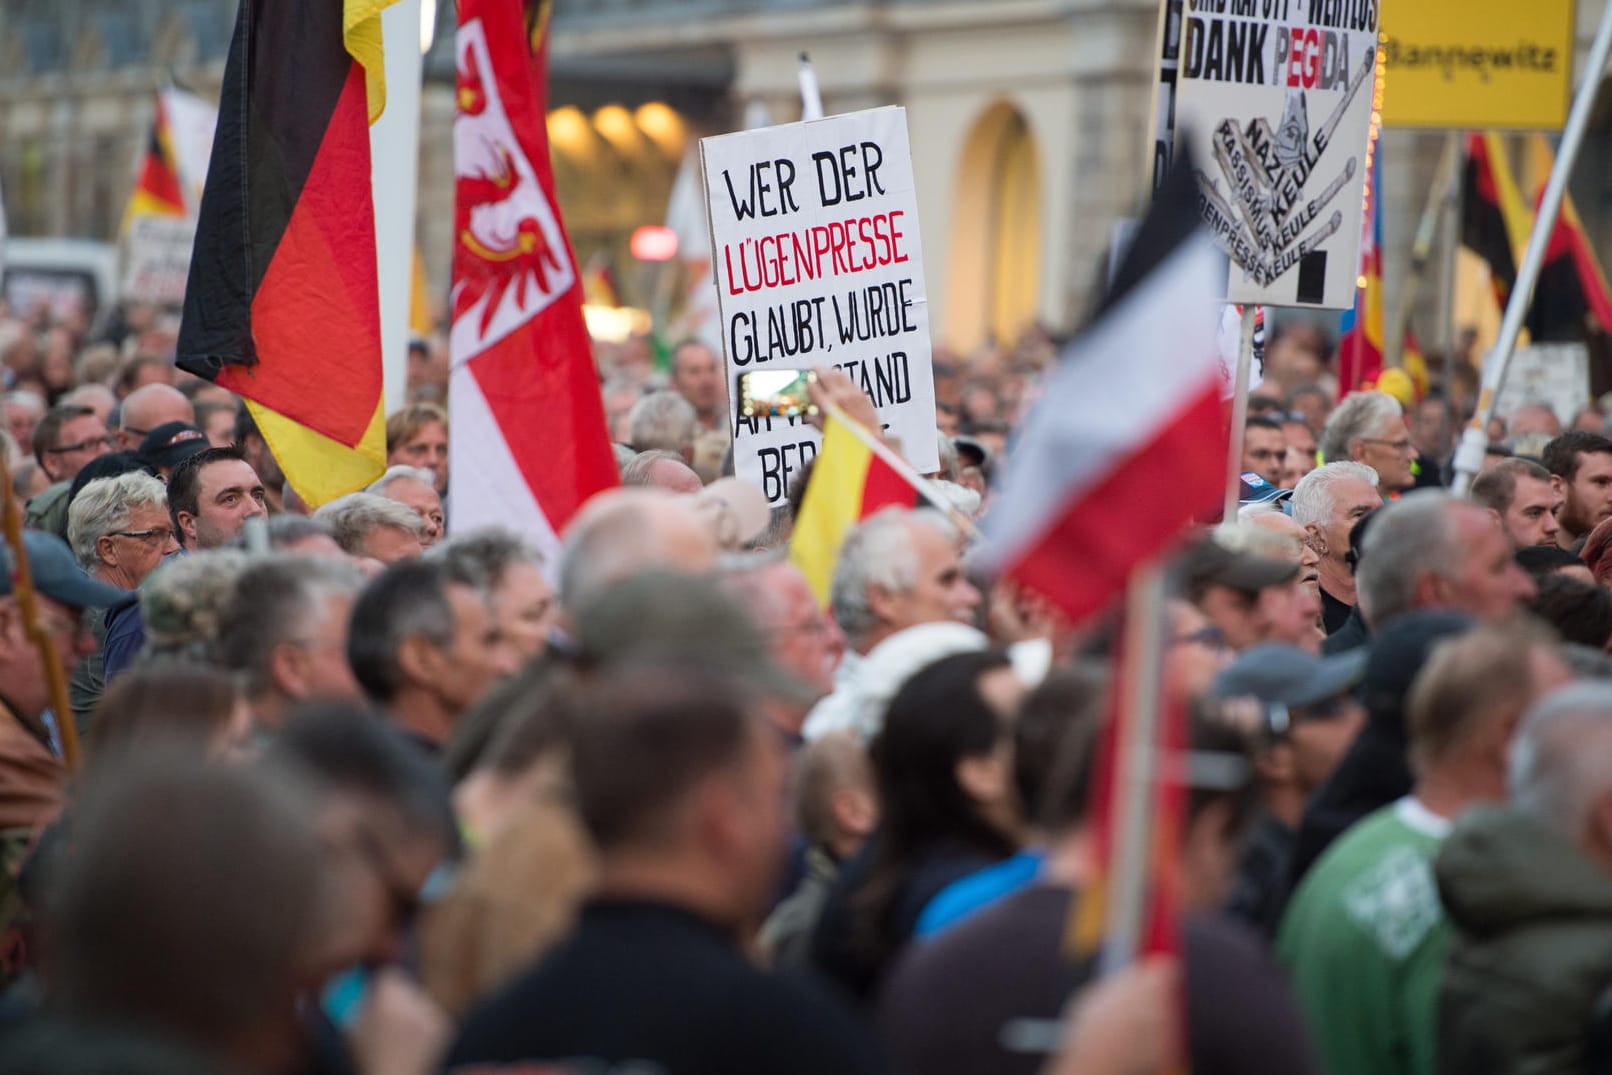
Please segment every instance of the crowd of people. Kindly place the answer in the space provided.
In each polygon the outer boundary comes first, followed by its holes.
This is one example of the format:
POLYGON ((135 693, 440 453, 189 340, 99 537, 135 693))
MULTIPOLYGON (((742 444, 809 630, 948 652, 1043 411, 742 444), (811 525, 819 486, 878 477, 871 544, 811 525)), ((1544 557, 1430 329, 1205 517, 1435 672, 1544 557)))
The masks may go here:
MULTIPOLYGON (((973 362, 935 356, 942 509, 886 507, 846 533, 825 608, 786 552, 805 477, 779 509, 733 478, 722 358, 690 340, 658 370, 646 340, 599 346, 600 385, 623 484, 588 501, 566 528, 557 561, 509 530, 454 531, 441 347, 425 340, 410 355, 410 405, 387 421, 388 469, 367 489, 309 510, 238 399, 171 366, 172 334, 146 311, 126 311, 105 341, 72 324, 0 318, 1 416, 37 624, 69 680, 60 712, 8 558, 0 604, 0 1070, 19 1073, 814 1072, 1296 1073, 1446 1075, 1601 1071, 1612 1055, 1612 448, 1601 413, 1519 408, 1467 498, 1442 488, 1465 395, 1336 394, 1325 337, 1307 322, 1275 325, 1245 431, 1240 511, 1183 538, 1160 631, 1167 687, 1188 709, 1184 815, 1170 860, 1180 951, 1100 975, 1100 949, 1074 941, 1104 885, 1093 799, 1105 726, 1115 718, 1118 613, 1071 624, 1035 593, 980 573, 959 515, 988 516, 998 470, 1055 346, 1041 333, 973 362)), ((873 407, 847 377, 825 369, 812 391, 870 419, 873 407)))

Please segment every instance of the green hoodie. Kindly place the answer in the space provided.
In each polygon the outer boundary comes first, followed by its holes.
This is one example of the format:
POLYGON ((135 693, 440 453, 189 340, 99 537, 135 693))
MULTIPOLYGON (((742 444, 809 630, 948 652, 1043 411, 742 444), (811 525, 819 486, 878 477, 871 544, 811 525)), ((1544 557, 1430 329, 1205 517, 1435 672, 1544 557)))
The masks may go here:
POLYGON ((1441 993, 1439 1067, 1442 1075, 1552 1075, 1584 1072, 1587 1037, 1597 999, 1612 985, 1612 877, 1565 839, 1535 820, 1505 806, 1472 809, 1459 820, 1436 861, 1435 871, 1445 909, 1457 932, 1452 944, 1441 993))

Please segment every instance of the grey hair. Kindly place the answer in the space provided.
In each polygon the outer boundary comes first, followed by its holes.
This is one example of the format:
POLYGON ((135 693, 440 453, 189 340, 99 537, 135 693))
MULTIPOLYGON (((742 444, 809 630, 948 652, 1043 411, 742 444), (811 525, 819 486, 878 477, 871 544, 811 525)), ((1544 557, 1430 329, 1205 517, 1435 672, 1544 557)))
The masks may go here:
POLYGON ((687 465, 683 457, 673 452, 657 448, 643 451, 621 467, 620 474, 621 483, 625 486, 652 486, 651 473, 654 463, 662 461, 671 461, 683 466, 687 465))
POLYGON ((1217 545, 1236 553, 1247 553, 1287 562, 1301 552, 1301 543, 1297 536, 1264 529, 1253 524, 1240 521, 1233 523, 1223 523, 1214 528, 1212 536, 1217 545))
POLYGON ((1291 517, 1302 526, 1323 523, 1330 515, 1334 504, 1332 486, 1347 480, 1360 480, 1369 483, 1374 490, 1379 484, 1379 475, 1375 469, 1363 463, 1346 460, 1326 463, 1303 477, 1297 484, 1290 502, 1291 517))
POLYGON ((1523 719, 1510 754, 1508 785, 1514 807, 1572 841, 1580 837, 1596 798, 1612 788, 1612 683, 1587 681, 1565 685, 1534 705, 1523 719))
POLYGON ((300 641, 328 597, 355 597, 365 581, 357 566, 348 560, 326 556, 316 557, 282 553, 256 558, 243 569, 221 611, 216 649, 218 662, 225 668, 245 674, 250 691, 259 692, 270 686, 274 651, 278 646, 300 641))
POLYGON ((435 475, 430 470, 400 464, 388 468, 381 477, 365 488, 364 492, 383 495, 386 488, 398 480, 411 479, 435 489, 435 475))
POLYGON ((143 471, 134 471, 115 476, 98 479, 86 483, 68 508, 68 540, 79 563, 87 572, 98 565, 97 545, 100 538, 128 527, 133 508, 144 506, 157 508, 167 520, 167 490, 162 481, 143 471))
POLYGON ((887 507, 860 522, 848 532, 842 545, 831 582, 830 601, 836 621, 852 645, 859 645, 878 625, 879 621, 872 608, 869 592, 874 586, 896 594, 911 591, 917 583, 917 566, 912 553, 909 526, 914 524, 930 526, 949 540, 957 539, 957 529, 944 515, 931 509, 910 509, 887 507))
POLYGON ((247 553, 227 548, 193 552, 167 561, 147 579, 138 592, 141 615, 147 639, 140 658, 175 657, 213 663, 222 610, 234 589, 236 579, 252 560, 247 553))
POLYGON ((637 457, 637 453, 629 446, 613 442, 612 448, 616 465, 618 472, 618 476, 624 472, 626 467, 637 457))
POLYGON ((7 404, 19 404, 33 411, 36 417, 42 417, 48 408, 45 399, 36 392, 26 389, 15 389, 5 393, 0 398, 0 403, 7 404))
POLYGON ((499 526, 491 526, 451 538, 428 551, 427 559, 443 563, 451 579, 471 586, 487 597, 495 594, 505 575, 515 565, 524 563, 540 569, 546 564, 542 552, 514 531, 499 526))
POLYGON ((270 517, 267 523, 268 536, 270 547, 274 549, 282 549, 301 542, 311 537, 320 536, 334 537, 332 527, 322 520, 287 512, 270 517))
POLYGON ((363 555, 364 545, 369 533, 381 527, 391 527, 403 530, 423 542, 425 535, 425 524, 418 514, 403 504, 369 492, 356 492, 329 502, 314 512, 312 518, 328 524, 338 545, 350 555, 363 555))
POLYGON ((1357 593, 1362 615, 1375 630, 1413 607, 1417 580, 1428 571, 1438 573, 1453 568, 1462 559, 1452 509, 1467 503, 1439 490, 1414 491, 1385 506, 1365 536, 1357 574, 1357 593))
POLYGON ((1376 391, 1365 391, 1351 394, 1340 403, 1328 419, 1320 440, 1319 449, 1324 459, 1331 461, 1349 460, 1351 446, 1355 441, 1373 436, 1386 420, 1403 417, 1403 409, 1397 400, 1385 393, 1376 391))
POLYGON ((692 445, 696 431, 697 417, 693 406, 677 392, 663 391, 650 394, 637 402, 629 413, 629 438, 633 449, 642 452, 652 449, 659 449, 681 454, 692 445))

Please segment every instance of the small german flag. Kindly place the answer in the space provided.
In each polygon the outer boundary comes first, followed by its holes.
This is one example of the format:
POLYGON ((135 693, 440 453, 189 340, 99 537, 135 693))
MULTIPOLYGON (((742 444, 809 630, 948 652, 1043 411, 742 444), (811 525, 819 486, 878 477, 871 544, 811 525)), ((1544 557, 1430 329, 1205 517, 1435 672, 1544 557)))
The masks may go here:
POLYGON ((1499 136, 1493 133, 1477 133, 1469 136, 1462 194, 1461 243, 1488 262, 1497 301, 1503 309, 1516 280, 1517 254, 1526 244, 1532 218, 1519 191, 1499 136))
POLYGON ((171 130, 161 94, 156 98, 156 110, 147 145, 124 216, 122 228, 126 232, 133 219, 142 216, 184 217, 188 212, 173 146, 171 130))
MULTIPOLYGON (((1542 265, 1526 325, 1533 341, 1581 341, 1587 332, 1612 333, 1612 295, 1596 254, 1590 245, 1570 194, 1564 198, 1542 265)), ((1553 154, 1541 134, 1529 137, 1528 152, 1534 183, 1532 206, 1537 210, 1554 164, 1553 154)))
POLYGON ((313 506, 368 484, 384 467, 384 410, 369 125, 380 113, 385 97, 379 14, 392 0, 242 0, 224 75, 219 118, 198 224, 178 345, 178 365, 244 396, 291 485, 313 506))

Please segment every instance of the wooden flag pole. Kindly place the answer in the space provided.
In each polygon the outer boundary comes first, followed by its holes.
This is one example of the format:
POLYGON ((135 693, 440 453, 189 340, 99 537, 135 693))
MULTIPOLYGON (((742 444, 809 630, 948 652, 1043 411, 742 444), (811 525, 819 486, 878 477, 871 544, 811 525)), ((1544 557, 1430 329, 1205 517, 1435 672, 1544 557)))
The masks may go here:
MULTIPOLYGON (((80 759, 80 745, 67 691, 66 679, 55 640, 41 624, 27 551, 23 538, 23 512, 15 497, 10 465, 5 452, 0 451, 0 512, 5 538, 12 555, 12 592, 16 597, 25 632, 39 652, 50 707, 56 723, 64 762, 69 771, 78 771, 80 759)), ((72 628, 76 636, 79 626, 75 621, 72 628)))
POLYGON ((1536 215, 1533 230, 1508 300, 1498 340, 1484 364, 1482 383, 1477 408, 1456 453, 1453 493, 1464 496, 1483 464, 1488 443, 1487 427, 1504 384, 1506 373, 1522 328, 1566 192, 1566 187, 1585 134, 1612 48, 1612 3, 1605 8, 1577 89, 1550 177, 1536 215))

